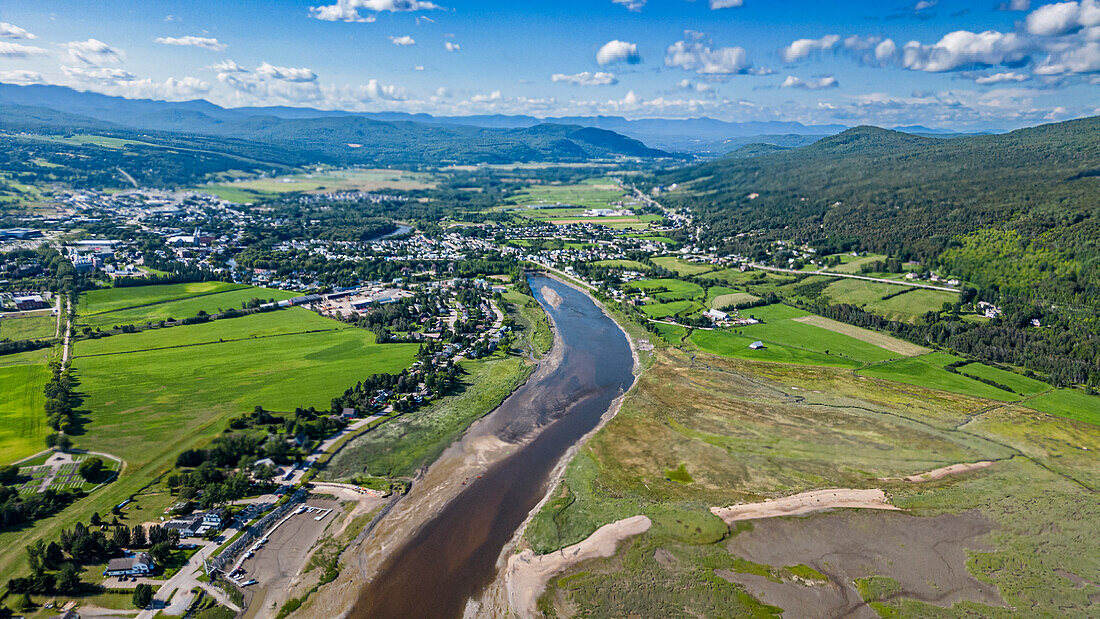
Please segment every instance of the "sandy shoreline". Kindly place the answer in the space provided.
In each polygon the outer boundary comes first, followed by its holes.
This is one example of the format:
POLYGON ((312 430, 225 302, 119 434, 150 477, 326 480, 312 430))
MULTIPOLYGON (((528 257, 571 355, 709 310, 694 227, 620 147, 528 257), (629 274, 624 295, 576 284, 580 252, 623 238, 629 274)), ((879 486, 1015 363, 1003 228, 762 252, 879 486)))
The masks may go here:
POLYGON ((649 518, 643 515, 638 515, 602 526, 586 539, 576 544, 546 555, 535 555, 532 550, 526 549, 510 557, 503 577, 510 609, 522 617, 532 617, 537 615, 537 600, 553 577, 578 564, 591 559, 609 557, 615 554, 619 542, 648 531, 652 524, 649 518))
POLYGON ((762 502, 710 508, 711 512, 730 525, 738 521, 787 516, 795 516, 835 508, 850 508, 896 510, 901 509, 889 503, 884 491, 877 489, 825 489, 806 492, 786 497, 766 500, 762 502))

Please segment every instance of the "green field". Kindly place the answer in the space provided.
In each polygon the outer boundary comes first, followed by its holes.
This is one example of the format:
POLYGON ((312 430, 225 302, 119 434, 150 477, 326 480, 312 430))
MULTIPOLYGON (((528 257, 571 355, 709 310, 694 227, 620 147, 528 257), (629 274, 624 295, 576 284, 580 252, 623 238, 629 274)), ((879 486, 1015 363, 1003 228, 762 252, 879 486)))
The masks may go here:
MULTIPOLYGON (((262 288, 247 287, 236 289, 228 289, 222 292, 200 293, 194 296, 161 301, 141 301, 135 306, 98 312, 94 302, 88 303, 89 315, 79 317, 78 326, 86 326, 94 328, 109 329, 117 325, 140 324, 172 319, 178 320, 196 316, 201 310, 212 315, 228 309, 240 309, 242 304, 255 298, 278 301, 300 296, 298 292, 262 288)), ((163 295, 167 297, 177 292, 179 286, 190 286, 191 284, 165 286, 163 295)), ((108 296, 107 299, 112 306, 118 302, 108 296)), ((163 288, 160 286, 152 286, 149 288, 163 288)))
MULTIPOLYGON (((626 199, 626 193, 610 180, 590 179, 590 182, 567 185, 561 184, 533 185, 508 199, 509 204, 532 206, 553 205, 561 204, 587 208, 610 208, 616 202, 626 199)), ((540 210, 533 210, 528 216, 536 217, 540 210)))
POLYGON ((412 190, 434 188, 430 175, 421 173, 382 169, 338 169, 319 173, 290 175, 271 178, 248 179, 226 183, 218 183, 199 186, 194 190, 214 195, 231 202, 246 203, 275 198, 282 194, 300 192, 304 193, 324 191, 375 191, 385 189, 412 190))
POLYGON ((1100 396, 1089 395, 1077 390, 1065 389, 1058 389, 1029 400, 1024 404, 1030 408, 1052 415, 1084 422, 1100 426, 1100 396))
POLYGON ((763 349, 750 349, 749 345, 760 339, 737 334, 731 331, 717 330, 705 331, 696 329, 689 338, 689 341, 697 346, 700 350, 725 357, 791 364, 828 366, 846 368, 858 368, 863 364, 852 359, 835 355, 827 355, 809 350, 770 343, 763 349))
POLYGON ((702 298, 704 293, 703 288, 696 284, 675 279, 647 279, 633 281, 624 285, 624 289, 637 289, 647 293, 661 301, 689 300, 691 299, 702 298))
MULTIPOLYGON (((761 340, 768 344, 778 344, 790 347, 804 349, 829 355, 835 355, 864 363, 871 363, 895 359, 903 356, 846 335, 790 319, 769 320, 761 324, 733 328, 736 332, 747 337, 761 340)), ((746 314, 753 311, 745 310, 746 314)))
POLYGON ((654 263, 661 267, 674 272, 681 276, 691 276, 715 270, 717 266, 709 264, 692 262, 687 261, 675 256, 664 256, 651 259, 654 263))
POLYGON ((599 260, 592 263, 594 266, 610 268, 615 268, 639 271, 649 271, 652 267, 639 261, 623 259, 599 260))
MULTIPOLYGON (((51 431, 46 422, 44 388, 50 377, 48 367, 43 363, 0 366, 0 465, 10 464, 45 449, 44 437, 51 431)), ((38 350, 38 357, 42 358, 42 353, 38 350)))
POLYGON ((1035 379, 1016 373, 975 362, 964 365, 958 369, 959 373, 986 379, 1008 387, 1017 393, 1024 396, 1032 396, 1052 389, 1051 385, 1035 379))
POLYGON ((946 364, 958 359, 944 353, 932 353, 928 355, 908 358, 864 369, 859 373, 872 377, 889 380, 945 391, 1001 401, 1019 401, 1020 396, 986 384, 962 375, 948 372, 942 368, 946 364))
POLYGON ((78 307, 78 315, 85 319, 91 315, 160 303, 202 295, 249 288, 245 285, 216 281, 131 287, 121 288, 107 288, 92 290, 82 294, 78 307))
POLYGON ((865 310, 892 320, 907 322, 916 322, 928 311, 940 311, 945 303, 954 304, 958 299, 958 293, 924 289, 919 289, 884 300, 881 297, 900 291, 898 285, 872 282, 848 278, 842 278, 828 285, 823 292, 835 304, 849 304, 859 306, 865 310))
POLYGON ((14 341, 19 340, 34 340, 51 339, 55 337, 58 317, 47 314, 15 318, 10 316, 0 319, 0 340, 9 339, 14 341))
POLYGON ((692 313, 702 308, 701 304, 688 300, 681 300, 661 303, 652 303, 640 307, 641 311, 650 318, 664 318, 677 315, 684 315, 692 313))
POLYGON ((831 271, 854 274, 860 274, 861 268, 864 264, 868 264, 877 261, 886 261, 889 256, 877 254, 868 254, 861 256, 853 256, 849 253, 843 253, 841 254, 835 254, 840 257, 841 264, 827 269, 831 271))

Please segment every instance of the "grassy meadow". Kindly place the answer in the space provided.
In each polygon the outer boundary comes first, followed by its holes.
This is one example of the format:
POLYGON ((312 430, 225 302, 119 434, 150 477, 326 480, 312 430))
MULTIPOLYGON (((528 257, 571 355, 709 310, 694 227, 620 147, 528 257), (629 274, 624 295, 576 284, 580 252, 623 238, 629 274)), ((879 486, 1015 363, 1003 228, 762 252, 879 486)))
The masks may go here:
MULTIPOLYGON (((45 449, 45 436, 51 431, 46 422, 44 388, 50 377, 49 369, 44 362, 12 365, 0 368, 0 465, 6 465, 25 458, 45 449)), ((37 351, 39 358, 43 357, 41 351, 37 351)))
POLYGON ((46 340, 55 338, 58 318, 48 313, 16 318, 9 315, 0 320, 0 340, 10 339, 14 341, 23 340, 46 340))

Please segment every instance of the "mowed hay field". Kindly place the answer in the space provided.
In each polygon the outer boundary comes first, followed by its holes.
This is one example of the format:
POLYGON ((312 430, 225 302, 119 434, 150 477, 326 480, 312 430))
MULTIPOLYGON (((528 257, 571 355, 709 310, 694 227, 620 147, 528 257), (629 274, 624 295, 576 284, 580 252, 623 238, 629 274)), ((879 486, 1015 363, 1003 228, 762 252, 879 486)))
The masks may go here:
POLYGON ((27 362, 0 367, 0 465, 6 465, 32 455, 45 449, 44 438, 50 430, 46 422, 44 388, 50 377, 43 350, 20 354, 27 362))
POLYGON ((859 306, 865 310, 892 320, 914 323, 922 318, 924 314, 930 311, 939 311, 945 303, 955 303, 958 299, 958 293, 926 289, 916 289, 884 300, 883 297, 900 291, 900 285, 871 282, 843 277, 826 286, 822 294, 830 298, 833 304, 849 304, 859 306))
POLYGON ((567 466, 564 480, 525 531, 525 541, 539 553, 550 553, 583 539, 604 524, 643 513, 654 522, 650 531, 620 543, 613 558, 587 561, 552 580, 539 609, 565 615, 580 607, 593 616, 769 616, 805 614, 805 602, 849 591, 848 612, 870 601, 881 616, 1089 616, 1095 587, 1078 585, 1100 579, 1100 548, 1090 542, 1100 533, 1100 506, 1093 491, 1100 479, 1100 428, 1033 412, 1019 405, 906 385, 869 380, 847 370, 708 358, 703 365, 685 353, 662 346, 651 369, 641 376, 617 415, 600 430, 567 466), (880 489, 904 512, 837 510, 800 517, 750 522, 731 528, 710 513, 709 508, 776 498, 824 488, 880 489), (901 478, 953 464, 992 460, 987 468, 918 484, 901 478), (860 558, 858 567, 844 558, 855 551, 860 558))
POLYGON ((24 340, 46 340, 55 338, 57 330, 57 317, 46 313, 17 318, 10 315, 0 319, 0 340, 8 339, 13 341, 24 340))
POLYGON ((221 282, 196 283, 130 288, 117 288, 89 291, 82 300, 78 327, 88 326, 92 328, 109 329, 117 325, 140 324, 172 319, 177 320, 194 317, 201 311, 211 314, 230 309, 240 309, 242 304, 254 298, 278 301, 301 295, 295 292, 273 289, 257 288, 221 282))

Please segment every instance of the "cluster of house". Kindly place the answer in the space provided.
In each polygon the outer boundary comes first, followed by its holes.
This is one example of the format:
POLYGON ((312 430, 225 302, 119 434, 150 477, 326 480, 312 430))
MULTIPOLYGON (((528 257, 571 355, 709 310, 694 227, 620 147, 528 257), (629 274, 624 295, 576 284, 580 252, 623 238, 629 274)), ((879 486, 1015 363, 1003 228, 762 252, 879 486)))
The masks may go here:
POLYGON ((170 520, 163 526, 178 531, 180 538, 193 537, 199 537, 213 531, 220 531, 231 519, 231 515, 228 509, 222 507, 218 507, 205 512, 197 512, 170 520))
POLYGON ((717 326, 725 327, 736 326, 745 326, 759 323, 760 321, 751 317, 741 317, 736 311, 734 315, 715 309, 711 309, 704 312, 704 316, 709 319, 717 326))
POLYGON ((16 311, 28 311, 48 308, 50 305, 50 293, 46 292, 20 291, 10 294, 10 300, 16 311))

